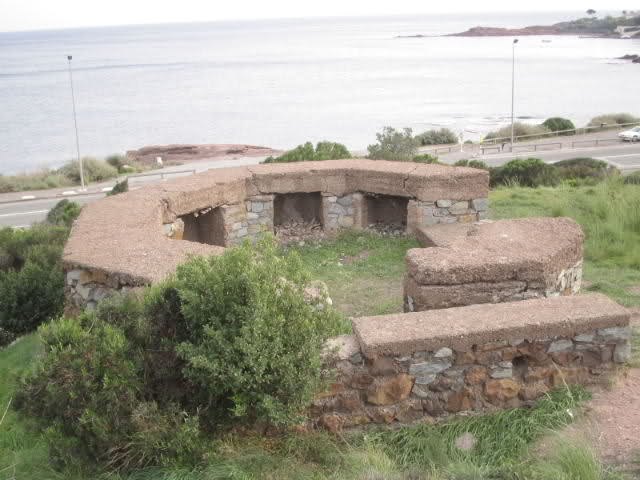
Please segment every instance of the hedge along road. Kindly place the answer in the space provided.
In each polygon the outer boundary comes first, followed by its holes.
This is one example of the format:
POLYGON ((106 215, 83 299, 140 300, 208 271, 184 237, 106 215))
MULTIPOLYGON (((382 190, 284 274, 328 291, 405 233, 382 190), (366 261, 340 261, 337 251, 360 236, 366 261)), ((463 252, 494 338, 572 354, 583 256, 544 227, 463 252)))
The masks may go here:
POLYGON ((625 143, 621 142, 613 145, 559 150, 543 150, 527 152, 501 153, 478 155, 471 153, 458 152, 440 156, 440 160, 446 163, 452 163, 461 159, 476 159, 484 161, 488 166, 500 166, 516 158, 539 158, 548 163, 554 163, 561 160, 583 157, 589 157, 604 160, 626 173, 630 173, 640 169, 640 142, 632 143, 625 143))
MULTIPOLYGON (((87 193, 82 193, 69 187, 65 189, 74 194, 63 195, 60 189, 48 191, 9 193, 11 194, 0 194, 0 227, 13 227, 28 228, 33 224, 44 220, 49 210, 53 208, 58 202, 64 198, 82 205, 103 198, 106 194, 102 189, 112 187, 116 181, 97 185, 90 185, 87 193), (23 196, 36 198, 22 199, 23 196)), ((226 159, 202 160, 173 167, 169 167, 149 172, 158 175, 149 175, 130 179, 129 187, 132 191, 145 185, 162 181, 160 172, 166 176, 165 180, 186 174, 178 172, 191 171, 186 175, 211 169, 258 164, 267 157, 241 157, 236 159, 226 159)))

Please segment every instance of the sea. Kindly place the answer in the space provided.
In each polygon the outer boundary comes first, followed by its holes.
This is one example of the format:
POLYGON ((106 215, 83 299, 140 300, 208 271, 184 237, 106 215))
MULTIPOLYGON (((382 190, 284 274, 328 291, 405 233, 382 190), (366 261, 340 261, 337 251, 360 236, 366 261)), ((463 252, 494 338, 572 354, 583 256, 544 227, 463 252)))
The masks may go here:
MULTIPOLYGON (((198 143, 240 143, 287 149, 307 141, 336 140, 356 151, 365 149, 384 126, 409 127, 416 133, 433 128, 448 127, 465 139, 476 139, 511 121, 512 37, 470 38, 444 36, 476 26, 519 27, 550 24, 583 16, 582 12, 521 13, 295 19, 128 26, 0 33, 0 175, 57 167, 77 154, 67 56, 71 54, 80 154, 99 157, 155 144, 198 143), (422 38, 398 38, 415 34, 422 38)), ((623 111, 640 113, 640 66, 615 59, 625 54, 640 53, 640 41, 563 36, 521 37, 515 48, 515 116, 531 124, 552 116, 568 117, 580 126, 599 113, 623 111)))

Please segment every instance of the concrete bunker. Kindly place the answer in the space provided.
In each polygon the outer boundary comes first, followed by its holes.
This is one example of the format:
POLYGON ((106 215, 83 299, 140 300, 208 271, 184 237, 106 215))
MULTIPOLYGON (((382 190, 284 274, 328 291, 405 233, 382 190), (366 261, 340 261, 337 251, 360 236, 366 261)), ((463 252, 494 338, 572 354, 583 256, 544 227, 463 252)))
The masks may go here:
POLYGON ((384 229, 388 228, 406 230, 408 213, 408 205, 409 199, 404 197, 391 195, 375 194, 368 193, 364 197, 364 205, 366 226, 373 228, 384 229))
POLYGON ((274 226, 276 230, 282 226, 293 223, 297 223, 319 225, 323 225, 322 202, 322 196, 320 192, 313 192, 309 193, 294 193, 276 194, 274 198, 274 226))
POLYGON ((220 207, 207 209, 178 217, 183 221, 184 227, 182 235, 179 239, 211 245, 225 246, 225 228, 223 215, 220 207))

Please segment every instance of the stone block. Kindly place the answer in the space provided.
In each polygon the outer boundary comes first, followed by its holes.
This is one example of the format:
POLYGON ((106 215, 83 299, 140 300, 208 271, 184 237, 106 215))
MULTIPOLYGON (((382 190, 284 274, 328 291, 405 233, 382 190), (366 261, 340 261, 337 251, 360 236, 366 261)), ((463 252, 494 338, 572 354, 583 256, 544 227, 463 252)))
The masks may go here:
POLYGON ((438 200, 436 201, 436 205, 441 208, 447 208, 451 207, 453 203, 452 200, 448 200, 444 199, 442 200, 438 200))
POLYGON ((478 212, 485 211, 489 210, 489 200, 486 198, 483 198, 479 199, 474 199, 471 201, 472 205, 472 208, 478 212))
POLYGON ((613 355, 613 359, 615 363, 624 363, 628 362, 631 358, 631 346, 628 342, 623 344, 616 345, 613 355))
POLYGON ((467 201, 463 201, 461 202, 457 202, 450 206, 449 208, 449 212, 454 215, 463 214, 467 213, 469 209, 469 205, 467 201))
POLYGON ((409 397, 414 384, 414 377, 404 374, 400 374, 395 376, 389 377, 377 378, 367 391, 367 402, 371 404, 382 406, 395 404, 409 397))
POLYGON ((520 384, 512 379, 505 378, 503 379, 496 379, 490 380, 485 383, 484 393, 488 400, 493 403, 502 402, 515 398, 519 393, 522 387, 520 384))
POLYGON ((612 341, 619 342, 628 341, 631 337, 631 327, 612 327, 610 328, 599 329, 597 332, 602 339, 606 341, 612 341))
POLYGON ((551 343, 548 348, 547 353, 562 352, 572 350, 574 345, 572 341, 563 339, 562 340, 558 340, 551 343))
POLYGON ((424 362, 412 364, 409 369, 409 374, 416 377, 416 383, 421 384, 428 384, 433 382, 435 378, 434 376, 452 366, 452 361, 440 361, 438 362, 424 362))
POLYGON ((470 385, 477 385, 483 383, 488 377, 487 368, 479 366, 475 366, 470 368, 465 375, 465 382, 470 385))

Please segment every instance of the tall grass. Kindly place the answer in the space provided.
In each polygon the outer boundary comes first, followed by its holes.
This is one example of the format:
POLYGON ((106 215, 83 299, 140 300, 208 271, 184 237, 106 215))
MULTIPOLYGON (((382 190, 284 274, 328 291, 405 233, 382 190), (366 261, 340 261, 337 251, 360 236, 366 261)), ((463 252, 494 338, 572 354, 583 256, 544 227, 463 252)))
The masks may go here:
MULTIPOLYGON (((79 164, 76 160, 71 160, 58 169, 44 169, 38 172, 28 173, 11 176, 4 176, 0 174, 0 193, 40 190, 64 187, 68 187, 80 184, 80 173, 79 164)), ((109 163, 92 157, 83 157, 83 164, 84 175, 86 183, 98 182, 114 178, 118 175, 118 169, 109 163)))
POLYGON ((570 216, 582 225, 586 235, 585 244, 585 255, 588 260, 607 265, 640 268, 640 188, 636 185, 624 184, 620 179, 612 178, 592 187, 577 189, 563 188, 569 190, 558 198, 553 213, 557 216, 570 216))

